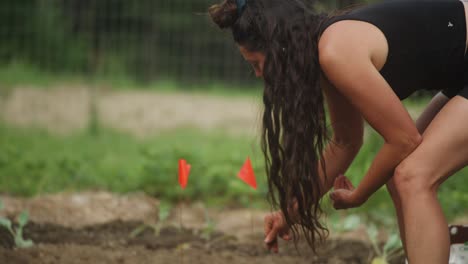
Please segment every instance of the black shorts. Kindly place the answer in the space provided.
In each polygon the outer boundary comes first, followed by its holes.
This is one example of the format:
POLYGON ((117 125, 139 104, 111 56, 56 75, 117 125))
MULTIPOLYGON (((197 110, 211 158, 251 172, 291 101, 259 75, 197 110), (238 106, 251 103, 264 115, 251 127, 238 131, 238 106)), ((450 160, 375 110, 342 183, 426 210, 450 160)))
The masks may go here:
POLYGON ((463 82, 464 86, 457 88, 448 88, 442 91, 443 94, 449 98, 453 98, 454 96, 459 95, 467 99, 468 99, 468 51, 467 51, 464 58, 464 73, 463 82))
POLYGON ((468 99, 468 85, 466 85, 460 89, 456 90, 457 89, 447 89, 442 91, 443 94, 449 98, 452 98, 457 95, 461 96, 467 99, 468 99))
POLYGON ((468 86, 465 86, 456 94, 459 95, 467 99, 468 99, 468 86))

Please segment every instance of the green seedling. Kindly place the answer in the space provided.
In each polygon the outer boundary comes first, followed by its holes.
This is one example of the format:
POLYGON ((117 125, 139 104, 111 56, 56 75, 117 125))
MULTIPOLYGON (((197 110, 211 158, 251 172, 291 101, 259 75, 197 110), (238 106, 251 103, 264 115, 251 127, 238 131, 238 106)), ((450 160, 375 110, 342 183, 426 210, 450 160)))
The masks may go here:
POLYGON ((377 256, 372 260, 371 264, 387 264, 393 259, 400 256, 403 254, 401 241, 397 233, 392 233, 388 238, 383 248, 384 249, 380 249, 377 239, 378 231, 375 225, 370 225, 367 229, 367 233, 371 241, 372 246, 377 256))
MULTIPOLYGON (((15 246, 15 247, 20 248, 27 248, 33 246, 34 244, 32 240, 25 240, 23 237, 23 229, 26 225, 28 223, 29 217, 28 213, 24 211, 18 216, 17 220, 17 224, 15 227, 8 218, 0 217, 0 226, 2 226, 8 230, 14 238, 15 246)), ((0 200, 0 210, 3 210, 4 207, 2 202, 0 200)))
MULTIPOLYGON (((397 233, 392 233, 388 238, 385 244, 381 250, 377 239, 378 231, 375 225, 371 224, 366 230, 371 242, 371 244, 377 256, 372 260, 371 264, 387 264, 393 259, 399 256, 403 253, 402 248, 402 244, 397 233)), ((352 231, 356 229, 363 224, 362 218, 357 215, 352 214, 342 219, 335 213, 330 219, 331 226, 333 229, 333 231, 340 233, 352 231)))
POLYGON ((205 207, 204 212, 205 218, 205 222, 204 226, 201 231, 201 237, 206 240, 210 240, 215 230, 216 225, 215 223, 209 216, 208 210, 205 207))
POLYGON ((171 208, 172 207, 168 204, 162 204, 162 202, 159 206, 158 211, 159 211, 158 216, 158 221, 155 223, 145 223, 139 226, 132 231, 130 235, 131 239, 136 237, 142 233, 147 229, 152 229, 154 233, 155 236, 159 236, 162 228, 165 224, 165 222, 169 216, 171 208))
POLYGON ((355 230, 360 226, 362 222, 361 218, 357 215, 353 214, 348 216, 343 219, 342 220, 338 214, 332 214, 329 220, 333 231, 338 233, 342 233, 351 231, 355 230))

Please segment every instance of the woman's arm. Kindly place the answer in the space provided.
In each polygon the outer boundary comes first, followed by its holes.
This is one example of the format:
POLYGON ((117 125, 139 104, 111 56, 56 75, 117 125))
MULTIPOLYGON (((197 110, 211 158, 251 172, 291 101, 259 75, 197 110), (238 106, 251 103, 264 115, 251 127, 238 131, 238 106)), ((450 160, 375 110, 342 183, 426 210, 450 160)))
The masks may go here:
POLYGON ((322 69, 330 81, 359 111, 371 126, 384 138, 385 142, 359 185, 349 198, 353 205, 361 205, 372 194, 388 181, 394 168, 418 146, 422 139, 413 121, 399 99, 385 80, 378 71, 372 61, 372 49, 358 37, 354 36, 355 32, 341 30, 339 34, 329 34, 327 39, 319 42, 320 64, 322 69))
MULTIPOLYGON (((358 153, 363 143, 363 138, 364 124, 362 116, 356 108, 340 93, 336 89, 322 74, 320 84, 325 96, 327 106, 333 133, 332 138, 323 151, 322 157, 325 162, 325 174, 319 162, 319 176, 323 187, 322 192, 322 196, 326 194, 333 186, 335 180, 340 174, 344 174, 358 153)), ((290 209, 290 213, 294 222, 297 222, 297 203, 294 202, 290 209)))
POLYGON ((324 194, 328 192, 333 185, 335 178, 339 175, 345 173, 361 148, 363 141, 363 120, 361 115, 357 109, 342 95, 330 83, 326 78, 321 78, 321 86, 324 92, 327 103, 330 120, 331 125, 333 129, 333 134, 332 139, 323 152, 323 158, 325 162, 326 176, 323 173, 322 167, 319 171, 324 184, 324 194))

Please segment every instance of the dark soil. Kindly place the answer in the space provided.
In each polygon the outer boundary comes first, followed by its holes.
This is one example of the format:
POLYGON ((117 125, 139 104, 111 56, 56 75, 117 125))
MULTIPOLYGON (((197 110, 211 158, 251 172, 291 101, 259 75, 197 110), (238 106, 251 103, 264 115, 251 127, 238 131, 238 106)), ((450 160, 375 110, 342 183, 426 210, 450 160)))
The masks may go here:
MULTIPOLYGON (((48 263, 74 263, 78 264, 101 263, 168 263, 189 264, 247 263, 262 264, 323 263, 369 263, 373 255, 371 248, 363 242, 355 240, 335 240, 330 239, 318 250, 317 254, 313 254, 304 243, 299 243, 297 251, 292 243, 280 243, 280 254, 269 253, 262 245, 262 234, 252 234, 247 241, 239 241, 234 237, 225 235, 218 232, 208 233, 198 230, 182 229, 174 227, 163 227, 157 236, 150 227, 135 237, 129 235, 142 224, 138 222, 129 222, 115 221, 106 224, 90 226, 78 229, 74 229, 56 225, 28 223, 24 231, 24 236, 34 241, 36 246, 26 249, 11 249, 13 245, 12 237, 4 230, 0 231, 0 263, 32 263, 37 264, 48 263)), ((392 263, 403 263, 401 258, 392 263)))

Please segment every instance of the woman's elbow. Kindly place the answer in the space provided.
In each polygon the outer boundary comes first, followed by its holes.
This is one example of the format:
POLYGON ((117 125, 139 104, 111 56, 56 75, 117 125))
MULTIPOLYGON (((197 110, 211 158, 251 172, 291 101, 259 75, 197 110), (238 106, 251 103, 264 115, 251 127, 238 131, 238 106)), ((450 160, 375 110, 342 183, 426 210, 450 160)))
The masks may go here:
POLYGON ((363 139, 362 138, 359 140, 357 140, 350 145, 350 151, 352 151, 354 155, 357 155, 359 152, 364 143, 363 139))
POLYGON ((413 134, 404 136, 399 139, 397 144, 402 150, 402 151, 405 155, 406 156, 410 154, 421 144, 423 139, 421 135, 419 133, 415 133, 413 134))
POLYGON ((408 136, 407 145, 411 152, 419 146, 422 142, 422 135, 418 133, 414 133, 413 135, 408 136))
POLYGON ((363 137, 356 137, 352 139, 348 138, 341 138, 336 136, 333 138, 333 142, 343 148, 344 148, 350 152, 354 153, 352 154, 357 154, 361 148, 364 142, 363 137))

